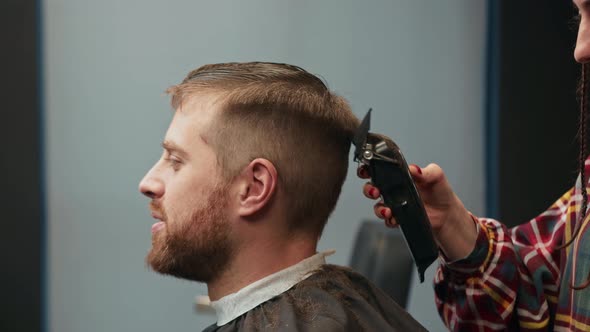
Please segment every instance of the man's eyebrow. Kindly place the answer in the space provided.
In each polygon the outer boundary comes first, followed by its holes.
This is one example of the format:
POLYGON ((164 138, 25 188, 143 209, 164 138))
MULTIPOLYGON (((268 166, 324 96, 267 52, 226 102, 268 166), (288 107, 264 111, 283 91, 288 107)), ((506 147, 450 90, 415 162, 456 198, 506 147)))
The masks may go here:
POLYGON ((163 150, 164 149, 169 152, 174 152, 180 155, 181 157, 188 158, 188 153, 177 144, 173 142, 168 140, 164 140, 162 143, 163 150))

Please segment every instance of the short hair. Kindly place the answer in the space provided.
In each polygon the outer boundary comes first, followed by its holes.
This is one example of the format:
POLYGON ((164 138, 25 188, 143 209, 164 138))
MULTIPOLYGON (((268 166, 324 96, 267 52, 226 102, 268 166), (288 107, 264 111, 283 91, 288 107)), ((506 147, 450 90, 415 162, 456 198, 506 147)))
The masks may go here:
POLYGON ((319 236, 335 206, 347 173, 351 141, 359 122, 345 99, 330 92, 321 79, 299 67, 286 64, 259 62, 243 63, 225 63, 205 65, 190 72, 182 82, 168 89, 173 109, 177 109, 190 97, 205 92, 220 93, 220 113, 216 116, 210 134, 210 144, 215 148, 224 179, 230 180, 254 159, 265 158, 273 163, 278 173, 277 189, 286 198, 284 207, 289 229, 311 231, 319 236))

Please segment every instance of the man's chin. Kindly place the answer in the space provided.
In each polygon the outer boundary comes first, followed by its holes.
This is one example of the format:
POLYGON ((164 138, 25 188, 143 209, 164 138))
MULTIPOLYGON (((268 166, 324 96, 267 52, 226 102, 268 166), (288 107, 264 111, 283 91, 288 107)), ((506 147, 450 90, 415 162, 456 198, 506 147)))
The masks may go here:
POLYGON ((159 273, 166 274, 167 267, 165 269, 167 259, 162 257, 162 253, 157 246, 158 245, 156 241, 153 241, 152 247, 148 253, 145 259, 147 266, 152 270, 159 273))
POLYGON ((149 268, 154 271, 161 274, 194 281, 208 283, 218 277, 226 268, 233 253, 228 247, 221 245, 223 241, 211 243, 204 247, 195 247, 194 243, 176 240, 171 242, 167 236, 159 237, 154 237, 152 247, 146 257, 146 262, 149 268))
POLYGON ((208 259, 204 259, 196 260, 194 255, 190 262, 177 255, 171 255, 170 248, 162 248, 156 243, 151 249, 146 257, 146 263, 151 270, 160 274, 188 280, 206 283, 213 279, 216 274, 214 270, 209 265, 208 259))

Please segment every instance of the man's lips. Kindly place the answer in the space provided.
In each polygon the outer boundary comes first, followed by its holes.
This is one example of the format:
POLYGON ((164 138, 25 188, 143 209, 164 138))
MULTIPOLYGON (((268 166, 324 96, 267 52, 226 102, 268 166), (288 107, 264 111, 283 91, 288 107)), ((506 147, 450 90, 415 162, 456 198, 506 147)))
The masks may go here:
POLYGON ((163 217, 162 213, 161 213, 157 211, 151 210, 151 214, 154 219, 158 219, 159 220, 164 221, 163 218, 163 217))
POLYGON ((151 230, 152 234, 153 234, 157 232, 166 226, 166 224, 164 222, 160 221, 152 225, 151 230))
POLYGON ((162 213, 158 211, 150 209, 152 217, 155 219, 159 220, 159 221, 153 224, 151 228, 151 230, 152 234, 153 234, 165 227, 165 225, 164 218, 162 213))

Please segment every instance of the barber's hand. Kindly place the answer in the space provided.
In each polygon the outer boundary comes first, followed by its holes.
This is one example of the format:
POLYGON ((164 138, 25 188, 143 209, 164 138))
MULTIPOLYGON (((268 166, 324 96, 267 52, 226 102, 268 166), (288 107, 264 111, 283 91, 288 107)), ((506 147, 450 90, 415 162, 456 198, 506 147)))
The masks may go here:
MULTIPOLYGON (((432 227, 433 233, 439 245, 449 260, 461 259, 469 255, 474 249, 477 236, 475 224, 471 216, 450 186, 442 169, 437 164, 431 164, 422 169, 416 165, 411 165, 409 169, 423 202, 432 227)), ((382 199, 374 205, 374 211, 377 217, 385 220, 385 225, 396 228, 397 224, 391 210, 385 206, 382 199)), ((379 189, 369 182, 364 185, 363 190, 365 196, 372 199, 377 199, 381 196, 379 189)), ((362 178, 371 178, 367 167, 361 166, 358 170, 358 176, 362 178)))

